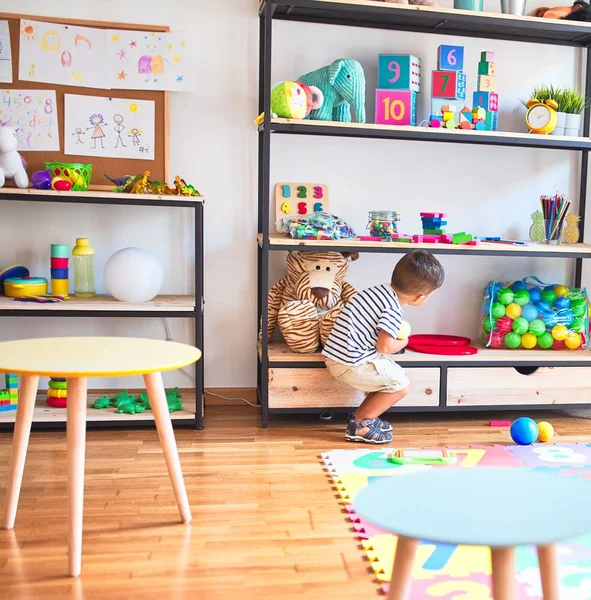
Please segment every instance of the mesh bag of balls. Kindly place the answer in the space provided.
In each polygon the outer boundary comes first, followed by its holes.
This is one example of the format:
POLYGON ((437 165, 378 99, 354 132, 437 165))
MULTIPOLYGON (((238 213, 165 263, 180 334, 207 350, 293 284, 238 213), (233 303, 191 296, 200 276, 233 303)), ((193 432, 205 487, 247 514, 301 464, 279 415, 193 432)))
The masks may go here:
POLYGON ((512 283, 490 282, 485 289, 480 328, 480 339, 489 348, 576 350, 589 345, 589 305, 586 289, 577 289, 561 284, 545 285, 534 276, 512 283))

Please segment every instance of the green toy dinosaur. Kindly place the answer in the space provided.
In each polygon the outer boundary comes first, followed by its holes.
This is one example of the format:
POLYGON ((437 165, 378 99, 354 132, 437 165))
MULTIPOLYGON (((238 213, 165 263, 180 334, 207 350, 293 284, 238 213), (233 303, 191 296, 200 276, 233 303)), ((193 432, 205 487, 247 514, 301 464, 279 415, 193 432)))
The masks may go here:
MULTIPOLYGON (((142 393, 136 398, 126 390, 116 393, 110 400, 106 395, 98 399, 93 403, 92 408, 98 409, 111 408, 116 408, 119 413, 133 414, 142 413, 146 410, 150 410, 151 408, 147 393, 142 393)), ((182 396, 178 388, 165 390, 169 413, 182 410, 182 396)))

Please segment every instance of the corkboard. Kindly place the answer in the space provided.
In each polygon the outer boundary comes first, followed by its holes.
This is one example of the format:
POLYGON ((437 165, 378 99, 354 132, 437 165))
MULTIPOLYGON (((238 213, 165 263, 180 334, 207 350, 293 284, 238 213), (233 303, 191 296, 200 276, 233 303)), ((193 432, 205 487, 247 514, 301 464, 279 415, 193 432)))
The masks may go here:
POLYGON ((111 189, 112 185, 105 179, 105 174, 116 177, 128 174, 137 174, 149 170, 151 179, 164 180, 168 177, 169 135, 169 93, 161 91, 129 90, 111 90, 50 84, 18 80, 18 65, 20 34, 20 19, 25 19, 107 29, 135 30, 157 32, 167 32, 171 28, 162 26, 56 18, 16 14, 0 13, 0 19, 8 20, 11 40, 13 75, 13 84, 0 84, 0 89, 51 89, 56 91, 59 136, 61 151, 55 152, 21 152, 27 161, 29 174, 42 169, 46 161, 76 163, 93 163, 93 170, 91 187, 95 189, 111 189), (144 160, 113 158, 96 158, 64 154, 64 97, 65 93, 108 97, 150 100, 155 101, 155 160, 144 160))

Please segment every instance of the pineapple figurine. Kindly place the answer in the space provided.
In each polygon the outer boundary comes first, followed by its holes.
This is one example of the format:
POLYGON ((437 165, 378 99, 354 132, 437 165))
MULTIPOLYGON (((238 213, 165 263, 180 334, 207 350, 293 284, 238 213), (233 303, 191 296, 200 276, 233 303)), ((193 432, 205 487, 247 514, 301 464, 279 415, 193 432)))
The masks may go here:
POLYGON ((529 236, 532 242, 541 242, 545 240, 545 232, 544 228, 543 215, 541 211, 535 211, 531 216, 533 223, 530 228, 529 232, 529 236))
POLYGON ((578 224, 580 221, 579 215, 573 214, 568 214, 565 218, 566 222, 566 226, 563 235, 563 239, 564 243, 569 244, 575 244, 579 241, 580 233, 578 224))

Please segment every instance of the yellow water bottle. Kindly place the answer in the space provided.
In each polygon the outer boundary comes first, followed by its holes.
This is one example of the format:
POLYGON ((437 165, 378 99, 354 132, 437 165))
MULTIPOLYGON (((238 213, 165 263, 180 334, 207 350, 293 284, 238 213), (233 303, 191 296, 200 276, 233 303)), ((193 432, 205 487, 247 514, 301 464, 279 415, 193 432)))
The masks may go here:
POLYGON ((78 297, 88 298, 96 295, 94 276, 94 251, 87 238, 76 238, 76 245, 72 250, 74 273, 74 295, 78 297))

